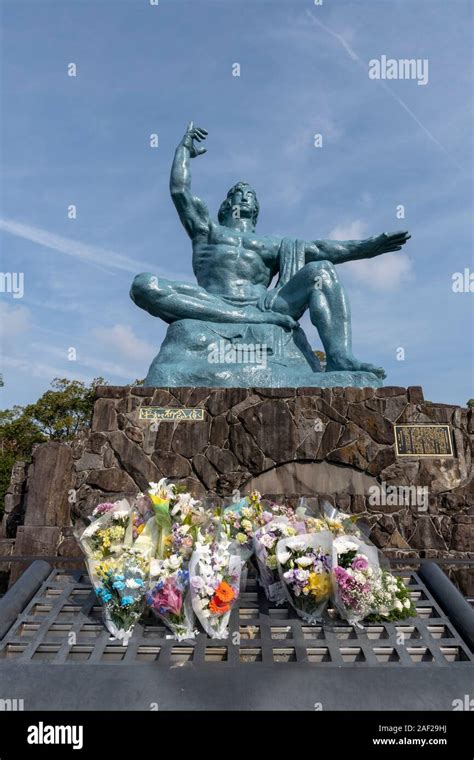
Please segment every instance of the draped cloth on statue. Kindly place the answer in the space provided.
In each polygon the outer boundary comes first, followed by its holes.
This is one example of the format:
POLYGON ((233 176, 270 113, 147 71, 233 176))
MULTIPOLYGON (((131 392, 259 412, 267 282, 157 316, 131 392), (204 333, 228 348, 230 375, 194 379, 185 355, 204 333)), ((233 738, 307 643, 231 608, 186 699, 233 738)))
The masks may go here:
POLYGON ((301 240, 297 240, 290 238, 283 238, 281 242, 278 254, 278 267, 279 277, 276 285, 274 289, 268 292, 264 298, 264 304, 265 308, 271 310, 281 288, 287 284, 291 279, 306 263, 305 256, 305 242, 301 240))

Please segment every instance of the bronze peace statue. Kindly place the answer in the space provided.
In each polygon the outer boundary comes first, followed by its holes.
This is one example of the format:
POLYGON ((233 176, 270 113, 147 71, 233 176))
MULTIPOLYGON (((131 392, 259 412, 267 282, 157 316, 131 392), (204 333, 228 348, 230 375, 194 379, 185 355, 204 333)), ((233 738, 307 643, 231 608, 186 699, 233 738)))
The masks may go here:
POLYGON ((170 193, 181 221, 192 242, 194 273, 198 284, 173 281, 148 273, 138 274, 133 281, 130 296, 137 305, 170 325, 158 355, 151 364, 145 384, 150 386, 267 387, 347 386, 378 387, 385 376, 383 369, 358 359, 353 355, 350 306, 347 295, 337 275, 336 266, 347 261, 370 258, 401 249, 410 236, 406 231, 386 233, 363 240, 304 240, 263 235, 256 233, 259 205, 255 190, 246 182, 237 182, 229 191, 219 210, 217 220, 212 219, 205 203, 191 192, 190 161, 206 152, 202 144, 208 133, 191 122, 176 150, 170 175, 170 193), (324 373, 298 321, 307 310, 326 352, 326 367, 324 373), (275 276, 278 282, 270 288, 275 276))

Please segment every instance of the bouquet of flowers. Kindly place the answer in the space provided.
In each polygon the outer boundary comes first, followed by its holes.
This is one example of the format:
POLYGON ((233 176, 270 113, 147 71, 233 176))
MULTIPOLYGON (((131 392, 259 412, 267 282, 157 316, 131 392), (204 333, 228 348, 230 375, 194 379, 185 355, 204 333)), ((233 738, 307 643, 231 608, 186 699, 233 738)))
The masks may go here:
POLYGON ((357 624, 373 609, 375 601, 374 595, 380 574, 380 570, 376 548, 365 543, 353 535, 335 537, 333 544, 333 586, 335 606, 341 616, 352 624, 357 624))
POLYGON ((359 537, 361 536, 361 532, 356 523, 360 522, 360 515, 353 515, 342 512, 327 501, 323 501, 321 507, 322 519, 328 529, 336 536, 346 535, 350 534, 359 537))
POLYGON ((296 530, 284 516, 274 519, 257 529, 254 534, 255 555, 259 572, 259 578, 268 600, 277 605, 283 604, 286 598, 285 592, 280 578, 276 553, 277 545, 280 539, 296 535, 296 530))
POLYGON ((187 596, 189 589, 189 572, 184 566, 183 557, 172 553, 168 558, 151 560, 151 581, 146 600, 151 609, 170 629, 178 640, 193 638, 195 634, 192 611, 187 603, 187 596))
POLYGON ((342 617, 352 624, 359 624, 360 620, 366 618, 370 621, 387 620, 398 620, 413 616, 415 611, 409 592, 402 579, 396 577, 388 570, 380 566, 378 548, 351 535, 335 538, 333 545, 333 559, 334 567, 333 574, 335 606, 342 617))
POLYGON ((223 537, 214 540, 199 534, 189 566, 190 591, 192 607, 197 617, 207 634, 212 638, 227 638, 228 634, 227 626, 232 606, 239 594, 240 578, 242 566, 242 560, 233 544, 223 537))
POLYGON ((374 585, 372 610, 367 619, 371 622, 377 622, 382 620, 395 621, 405 619, 416 615, 416 609, 411 599, 409 591, 402 578, 395 576, 382 567, 374 585))
POLYGON ((181 493, 172 485, 170 517, 173 521, 170 533, 165 537, 162 550, 165 557, 151 561, 151 582, 147 597, 147 603, 151 609, 171 630, 178 640, 193 638, 195 634, 192 607, 188 604, 189 578, 188 565, 200 530, 202 538, 212 536, 215 530, 213 516, 206 512, 198 501, 193 499, 189 493, 181 493))
POLYGON ((133 535, 133 540, 137 539, 139 535, 143 532, 147 525, 149 520, 154 517, 153 504, 148 494, 139 493, 132 502, 133 535))
POLYGON ((103 605, 105 625, 112 635, 127 644, 136 623, 142 614, 149 571, 149 562, 156 549, 157 535, 156 523, 153 517, 142 523, 139 530, 134 520, 134 512, 128 501, 122 500, 114 504, 108 503, 99 504, 92 513, 92 522, 83 532, 79 540, 86 557, 86 561, 90 577, 98 598, 103 605))
POLYGON ((133 538, 132 510, 128 501, 124 499, 114 503, 100 503, 93 511, 91 517, 91 523, 78 538, 81 546, 87 558, 102 559, 119 553, 124 545, 131 545, 133 538))
POLYGON ((138 548, 123 547, 121 553, 107 561, 93 561, 89 563, 89 573, 98 597, 104 608, 104 620, 107 628, 113 637, 122 640, 126 646, 132 634, 134 626, 142 615, 149 571, 149 557, 138 548))
POLYGON ((287 599, 300 617, 312 624, 319 620, 331 595, 332 535, 328 530, 312 534, 305 534, 282 539, 277 544, 276 552, 279 571, 287 599))
POLYGON ((246 498, 226 507, 221 517, 221 533, 230 541, 235 542, 242 558, 245 561, 249 559, 253 552, 253 540, 254 522, 256 515, 254 510, 246 498))

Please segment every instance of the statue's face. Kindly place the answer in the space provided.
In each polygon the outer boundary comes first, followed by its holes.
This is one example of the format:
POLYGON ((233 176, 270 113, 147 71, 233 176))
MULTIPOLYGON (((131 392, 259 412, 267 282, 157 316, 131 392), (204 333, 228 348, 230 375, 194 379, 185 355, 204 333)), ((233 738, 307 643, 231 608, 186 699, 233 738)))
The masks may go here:
POLYGON ((221 207, 220 214, 220 222, 232 227, 236 219, 251 219, 255 225, 257 221, 259 206, 254 189, 250 186, 244 183, 239 183, 231 189, 221 207))
POLYGON ((232 209, 240 208, 240 218, 252 218, 255 212, 256 204, 256 195, 254 190, 249 186, 236 189, 231 197, 232 209))

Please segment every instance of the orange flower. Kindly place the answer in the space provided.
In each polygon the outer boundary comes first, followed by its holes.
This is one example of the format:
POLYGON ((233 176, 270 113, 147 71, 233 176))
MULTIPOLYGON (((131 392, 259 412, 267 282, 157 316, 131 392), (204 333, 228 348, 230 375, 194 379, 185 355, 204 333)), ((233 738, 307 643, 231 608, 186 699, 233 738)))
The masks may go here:
POLYGON ((211 600, 209 606, 210 611, 214 614, 224 614, 230 610, 230 604, 223 602, 218 598, 214 595, 211 600))
POLYGON ((231 586, 226 582, 222 581, 216 589, 214 595, 222 602, 231 602, 234 598, 235 594, 231 586))

